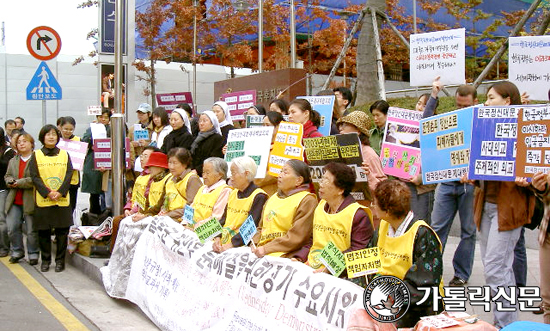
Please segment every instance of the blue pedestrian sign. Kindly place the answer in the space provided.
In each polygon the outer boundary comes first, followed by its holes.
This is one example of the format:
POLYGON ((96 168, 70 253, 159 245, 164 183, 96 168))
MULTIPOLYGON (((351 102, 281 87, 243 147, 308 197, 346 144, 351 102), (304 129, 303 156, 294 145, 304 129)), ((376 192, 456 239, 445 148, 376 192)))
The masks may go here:
POLYGON ((46 62, 42 61, 26 89, 27 95, 27 100, 62 100, 62 91, 61 87, 47 65, 46 62))

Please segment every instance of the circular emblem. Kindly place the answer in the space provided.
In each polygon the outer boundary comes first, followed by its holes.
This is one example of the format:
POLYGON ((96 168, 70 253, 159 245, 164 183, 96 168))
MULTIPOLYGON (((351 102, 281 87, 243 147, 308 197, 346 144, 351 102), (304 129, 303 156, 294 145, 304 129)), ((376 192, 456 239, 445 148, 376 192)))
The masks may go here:
POLYGON ((53 190, 57 190, 61 186, 62 182, 60 178, 58 177, 50 177, 48 178, 47 178, 45 183, 47 187, 48 187, 53 190))
POLYGON ((405 283, 399 278, 392 276, 379 276, 369 283, 365 289, 364 294, 364 306, 369 315, 375 320, 384 323, 392 323, 402 318, 408 310, 410 303, 410 292, 405 283))

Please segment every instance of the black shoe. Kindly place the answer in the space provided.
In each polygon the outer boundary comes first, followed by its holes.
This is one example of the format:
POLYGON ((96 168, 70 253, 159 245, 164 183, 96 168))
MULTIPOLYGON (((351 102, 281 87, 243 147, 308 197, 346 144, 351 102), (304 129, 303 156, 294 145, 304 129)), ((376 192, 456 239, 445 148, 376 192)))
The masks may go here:
POLYGON ((42 262, 40 270, 42 271, 40 272, 48 272, 50 267, 50 262, 42 262))
POLYGON ((10 256, 9 263, 14 264, 19 262, 19 259, 20 261, 23 257, 24 256, 18 257, 16 257, 12 256, 11 258, 10 256))
POLYGON ((0 258, 3 257, 4 257, 8 256, 9 252, 5 251, 7 252, 0 252, 0 258))
POLYGON ((456 276, 449 282, 449 286, 460 286, 458 287, 465 286, 467 283, 467 281, 460 278, 456 276))
POLYGON ((65 263, 63 262, 56 262, 55 271, 56 272, 62 272, 65 268, 65 263))
POLYGON ((29 265, 33 266, 38 264, 38 259, 30 259, 29 261, 29 265))

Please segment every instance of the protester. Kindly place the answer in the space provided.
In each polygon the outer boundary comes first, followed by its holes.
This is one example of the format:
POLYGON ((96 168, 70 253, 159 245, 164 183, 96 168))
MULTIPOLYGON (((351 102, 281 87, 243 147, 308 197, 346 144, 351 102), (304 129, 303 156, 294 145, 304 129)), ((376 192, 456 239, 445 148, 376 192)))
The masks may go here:
POLYGON ((296 99, 291 102, 289 109, 289 119, 291 122, 298 123, 303 125, 303 139, 310 138, 318 137, 322 137, 322 133, 319 133, 318 128, 320 125, 320 117, 319 113, 313 110, 311 104, 305 99, 296 99))
POLYGON ((325 246, 331 241, 339 250, 344 253, 362 249, 367 245, 374 232, 371 210, 356 202, 350 194, 355 184, 355 172, 344 163, 329 163, 323 168, 324 173, 320 182, 319 195, 321 200, 315 210, 313 221, 313 235, 312 243, 308 244, 293 257, 300 261, 306 261, 309 266, 318 271, 328 272, 319 259, 319 255, 325 246))
POLYGON ((151 106, 147 103, 141 103, 136 111, 138 122, 136 123, 140 128, 142 130, 147 130, 148 134, 148 139, 141 139, 138 141, 134 141, 134 136, 135 126, 132 126, 129 133, 129 137, 132 150, 131 153, 131 158, 133 159, 142 153, 145 146, 149 145, 151 140, 151 136, 154 130, 151 112, 152 110, 151 106))
POLYGON ((177 108, 172 111, 170 115, 170 125, 172 130, 168 134, 164 140, 161 150, 166 154, 173 148, 180 147, 187 149, 190 149, 193 142, 193 138, 189 130, 190 124, 186 112, 181 109, 177 108))
MULTIPOLYGON (((410 210, 410 191, 402 181, 388 179, 378 184, 374 192, 373 210, 382 220, 378 230, 370 241, 367 247, 374 247, 378 246, 380 250, 381 266, 373 278, 382 275, 392 275, 404 281, 410 293, 410 304, 408 312, 396 323, 397 328, 413 327, 422 316, 434 315, 440 312, 433 309, 434 302, 426 299, 423 304, 417 305, 424 298, 424 291, 417 289, 421 287, 439 287, 440 295, 443 295, 442 275, 443 271, 443 260, 440 243, 436 234, 430 226, 422 220, 418 220, 410 210)), ((442 309, 443 305, 440 299, 437 308, 442 309)))
POLYGON ((213 218, 220 219, 224 214, 229 196, 232 190, 226 183, 228 166, 226 162, 222 159, 217 157, 211 157, 204 160, 203 171, 203 176, 204 185, 200 188, 195 196, 192 206, 194 209, 194 214, 193 218, 196 225, 213 218))
POLYGON ((269 106, 269 110, 272 111, 280 113, 282 115, 288 115, 288 111, 289 105, 284 99, 275 99, 270 102, 269 106))
POLYGON ((200 131, 197 137, 193 142, 190 148, 193 159, 193 168, 197 171, 198 175, 202 177, 203 168, 203 164, 205 160, 211 157, 223 157, 222 149, 224 145, 224 139, 222 136, 216 115, 210 111, 204 111, 199 118, 199 129, 200 131))
POLYGON ((257 104, 247 109, 246 113, 244 115, 266 115, 266 111, 262 104, 257 104))
POLYGON ((160 148, 162 148, 165 138, 173 129, 169 122, 169 118, 168 114, 164 108, 165 107, 158 107, 154 109, 152 116, 153 120, 153 131, 151 135, 151 141, 150 145, 160 148))
MULTIPOLYGON (((218 121, 221 132, 219 133, 223 136, 223 140, 222 147, 226 144, 229 131, 235 129, 232 123, 231 119, 231 115, 229 110, 229 106, 225 102, 221 101, 216 101, 212 107, 212 111, 215 115, 218 121)), ((199 119, 199 129, 200 127, 200 117, 199 119)))
MULTIPOLYGON (((275 177, 266 172, 265 178, 259 178, 254 180, 254 182, 258 187, 262 189, 270 196, 277 192, 277 177, 275 177)), ((271 145, 271 150, 276 137, 279 125, 283 121, 283 117, 280 113, 273 111, 269 111, 264 118, 263 122, 265 126, 272 126, 274 127, 271 145)))
POLYGON ((5 204, 6 219, 8 227, 8 231, 11 247, 11 256, 9 260, 10 263, 16 263, 25 256, 23 240, 23 222, 25 225, 27 242, 26 243, 28 257, 30 265, 37 265, 39 256, 38 233, 33 221, 34 205, 34 187, 28 166, 28 162, 32 155, 34 148, 34 139, 27 132, 17 137, 16 144, 18 154, 13 157, 9 162, 4 179, 9 189, 5 204))
POLYGON ((23 132, 17 129, 13 129, 10 134, 9 139, 10 143, 8 144, 9 143, 5 143, 14 150, 16 150, 16 145, 17 137, 23 132))
POLYGON ((213 251, 220 253, 230 248, 243 246, 244 242, 239 230, 241 226, 249 216, 252 218, 256 226, 259 224, 264 206, 268 197, 266 193, 255 185, 253 181, 257 170, 257 166, 254 160, 247 156, 234 158, 231 163, 231 183, 234 189, 229 196, 226 211, 220 220, 223 229, 222 236, 215 238, 213 245, 213 251))
POLYGON ((350 114, 346 112, 346 109, 351 106, 352 101, 353 97, 351 90, 346 87, 342 86, 333 89, 334 94, 336 98, 336 103, 338 107, 338 117, 339 119, 342 115, 343 116, 350 114))
POLYGON ((193 137, 193 139, 195 139, 199 132, 198 119, 197 117, 193 115, 193 110, 189 104, 185 103, 181 103, 176 106, 177 109, 182 109, 187 113, 190 124, 190 130, 189 130, 193 137))
POLYGON ((384 138, 387 114, 389 109, 389 104, 384 100, 378 100, 373 103, 370 107, 370 111, 372 115, 374 121, 375 127, 370 130, 370 142, 371 146, 376 153, 380 156, 381 146, 384 138))
POLYGON ((20 132, 24 132, 24 130, 25 121, 22 117, 18 116, 16 117, 15 117, 14 121, 16 125, 15 129, 22 131, 20 132))
MULTIPOLYGON (((70 116, 58 118, 59 123, 58 126, 62 136, 62 139, 76 141, 81 141, 80 137, 74 135, 75 128, 76 126, 76 122, 74 118, 70 116)), ((71 209, 74 213, 76 207, 78 194, 78 190, 80 186, 80 172, 77 170, 73 170, 71 181, 70 194, 70 201, 71 209)))
MULTIPOLYGON (((5 181, 0 180, 0 257, 4 257, 8 255, 10 250, 10 241, 8 231, 9 231, 8 226, 6 222, 6 216, 5 209, 6 199, 8 195, 8 188, 5 181)), ((15 154, 14 150, 6 144, 4 131, 0 126, 0 178, 2 178, 6 173, 8 166, 8 164, 15 154)))
POLYGON ((265 206, 259 231, 260 237, 257 248, 252 250, 259 258, 266 255, 284 257, 293 257, 297 251, 304 247, 311 238, 313 217, 314 212, 317 202, 315 195, 309 192, 311 178, 308 165, 300 160, 289 160, 284 165, 278 178, 278 192, 269 198, 265 206))
POLYGON ((37 229, 42 262, 41 267, 41 272, 48 272, 51 261, 51 234, 53 228, 56 238, 55 271, 60 272, 64 270, 69 228, 73 223, 69 192, 73 168, 68 153, 56 147, 60 139, 61 134, 55 125, 45 125, 39 132, 39 141, 45 146, 33 154, 28 165, 35 190, 35 204, 34 223, 37 229))

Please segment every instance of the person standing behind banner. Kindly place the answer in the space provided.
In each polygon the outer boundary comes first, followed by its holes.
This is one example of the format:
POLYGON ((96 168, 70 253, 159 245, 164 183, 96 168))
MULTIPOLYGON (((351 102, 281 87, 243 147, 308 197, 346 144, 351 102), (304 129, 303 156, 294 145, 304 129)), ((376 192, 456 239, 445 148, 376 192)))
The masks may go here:
MULTIPOLYGON (((268 196, 271 196, 277 192, 277 177, 273 176, 266 172, 265 178, 259 178, 254 180, 254 183, 268 194, 268 196)), ((270 149, 271 151, 274 144, 278 129, 279 125, 283 120, 283 116, 279 113, 275 111, 269 111, 264 118, 263 123, 264 126, 272 126, 274 127, 270 149)))
MULTIPOLYGON (((211 111, 216 115, 219 125, 221 132, 219 133, 223 136, 223 141, 222 146, 224 146, 227 142, 228 133, 235 128, 232 123, 229 107, 224 101, 218 101, 213 104, 211 111)), ((200 117, 199 119, 199 129, 200 127, 200 117)))
POLYGON ((223 158, 222 148, 225 144, 221 133, 216 115, 211 111, 204 111, 199 118, 199 129, 200 131, 197 137, 193 142, 190 149, 193 159, 193 168, 197 171, 198 175, 202 177, 203 168, 203 164, 205 160, 211 157, 218 157, 223 158))
POLYGON ((303 125, 303 139, 319 137, 323 137, 323 135, 317 130, 320 125, 320 117, 319 113, 313 110, 311 104, 305 99, 296 99, 291 102, 289 109, 289 121, 291 122, 298 123, 303 125))
POLYGON ((151 140, 150 145, 154 146, 158 148, 162 148, 165 138, 173 129, 169 122, 169 118, 168 114, 164 108, 165 107, 158 107, 154 109, 152 116, 153 130, 151 136, 151 140))
POLYGON ((234 188, 229 196, 226 211, 220 220, 223 229, 222 236, 215 238, 213 245, 213 251, 220 253, 230 248, 243 246, 244 242, 239 230, 242 225, 249 216, 251 216, 257 228, 261 218, 263 208, 268 197, 264 191, 256 186, 253 182, 257 170, 257 166, 254 160, 247 156, 234 158, 231 163, 231 183, 234 188))
POLYGON ((203 170, 203 178, 204 184, 197 192, 193 201, 194 214, 193 218, 196 225, 212 218, 221 219, 225 211, 229 196, 232 190, 226 183, 228 166, 226 162, 222 158, 214 157, 210 157, 204 161, 203 170))
POLYGON ((55 125, 48 124, 41 129, 39 135, 39 141, 43 144, 43 148, 35 151, 30 160, 28 165, 31 177, 35 187, 35 204, 34 222, 38 231, 38 236, 42 262, 41 267, 41 272, 48 272, 51 261, 51 233, 53 228, 56 237, 55 272, 62 272, 65 268, 65 255, 67 247, 69 228, 73 223, 69 192, 73 169, 68 153, 56 147, 60 139, 61 134, 55 125))
POLYGON ((382 143, 384 140, 386 122, 387 118, 387 114, 390 106, 385 100, 378 100, 373 103, 370 107, 370 111, 372 115, 374 121, 375 127, 371 129, 369 134, 370 144, 374 151, 379 155, 380 155, 382 143))
POLYGON ((170 115, 170 125, 172 130, 166 137, 161 149, 166 155, 172 148, 181 147, 189 150, 193 142, 193 138, 190 132, 190 127, 189 120, 185 111, 181 110, 183 109, 175 108, 170 115))
POLYGON ((283 99, 275 99, 270 102, 269 106, 269 110, 272 111, 280 113, 282 115, 288 115, 288 108, 289 106, 287 102, 283 99))
MULTIPOLYGON (((74 118, 69 116, 59 118, 59 123, 58 127, 61 133, 63 139, 75 141, 81 141, 80 137, 73 135, 76 126, 76 122, 74 118)), ((74 170, 71 178, 70 197, 71 210, 74 212, 77 202, 78 190, 80 186, 80 173, 78 170, 74 170)))
POLYGON ((313 218, 317 200, 314 194, 309 192, 309 187, 311 183, 311 178, 308 165, 304 161, 294 160, 289 160, 284 165, 278 178, 278 192, 269 198, 265 205, 259 230, 260 238, 256 249, 252 249, 253 253, 260 258, 266 255, 282 257, 292 257, 299 250, 307 244, 312 234, 313 218))

